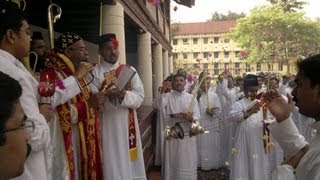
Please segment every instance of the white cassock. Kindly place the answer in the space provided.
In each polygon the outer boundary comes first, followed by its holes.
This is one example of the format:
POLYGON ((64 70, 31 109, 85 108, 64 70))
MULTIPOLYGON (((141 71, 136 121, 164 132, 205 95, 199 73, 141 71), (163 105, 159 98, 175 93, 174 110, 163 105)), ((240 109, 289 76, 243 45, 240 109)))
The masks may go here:
MULTIPOLYGON (((161 104, 160 97, 161 99, 161 94, 157 94, 159 95, 154 99, 153 106, 157 111, 156 130, 156 136, 155 155, 155 160, 154 165, 159 166, 163 165, 162 164, 163 158, 164 138, 164 128, 165 130, 164 121, 164 115, 166 114, 165 109, 166 108, 161 108, 160 102, 161 104)), ((167 95, 169 93, 167 93, 163 95, 167 95)))
MULTIPOLYGON (((146 180, 146 177, 141 139, 136 111, 135 110, 142 104, 144 97, 144 88, 139 75, 136 73, 131 81, 132 86, 132 90, 126 92, 125 96, 121 104, 117 103, 116 106, 112 105, 107 97, 101 110, 100 117, 100 127, 102 142, 103 170, 104 180, 146 180), (131 161, 129 154, 129 149, 128 116, 129 112, 128 108, 134 109, 134 117, 137 143, 138 153, 138 159, 131 161)), ((104 73, 118 68, 120 64, 119 63, 111 64, 104 61, 99 65, 93 69, 94 80, 90 85, 91 90, 95 92, 100 89, 103 82, 105 80, 104 73)))
MULTIPOLYGON (((229 89, 227 86, 228 84, 228 80, 224 79, 221 83, 217 84, 216 92, 219 98, 220 98, 221 110, 221 117, 223 118, 227 117, 231 109, 231 107, 238 99, 238 94, 236 88, 229 89)), ((232 124, 225 128, 221 129, 222 138, 221 139, 221 146, 224 150, 222 154, 223 161, 230 161, 231 159, 231 149, 233 146, 234 142, 234 138, 236 131, 237 126, 232 124)))
MULTIPOLYGON (((58 115, 56 112, 54 118, 48 123, 50 131, 51 142, 46 153, 47 161, 49 162, 47 166, 48 170, 48 180, 53 180, 57 179, 62 180, 69 180, 70 178, 68 163, 66 156, 66 151, 64 142, 64 138, 62 133, 61 126, 58 115)), ((74 153, 75 175, 75 179, 79 179, 79 162, 80 164, 79 157, 80 157, 79 152, 80 148, 79 137, 79 131, 77 123, 78 121, 77 109, 76 104, 72 103, 73 102, 68 102, 71 110, 70 112, 71 116, 72 130, 72 141, 74 153)), ((52 105, 54 109, 57 106, 65 103, 72 98, 77 95, 81 92, 78 83, 73 83, 74 77, 72 76, 65 79, 57 72, 56 72, 60 80, 63 80, 65 88, 65 92, 63 97, 54 101, 52 105)))
POLYGON ((220 142, 221 137, 219 130, 219 119, 217 118, 217 114, 220 113, 221 108, 219 99, 215 93, 209 92, 208 97, 205 92, 201 96, 199 100, 199 107, 201 118, 200 123, 205 129, 209 131, 209 133, 197 135, 197 139, 199 158, 198 160, 200 165, 201 169, 206 170, 217 169, 223 165, 222 163, 221 154, 222 150, 220 142), (220 109, 212 117, 206 113, 206 109, 208 106, 208 102, 209 100, 210 107, 217 107, 220 109))
MULTIPOLYGON (((280 165, 284 160, 284 154, 283 150, 276 140, 273 137, 271 133, 269 136, 271 144, 272 142, 274 146, 270 147, 270 151, 268 155, 269 155, 269 172, 271 176, 272 171, 276 169, 276 167, 280 165)), ((272 114, 271 114, 269 110, 267 112, 267 117, 270 118, 275 121, 275 119, 272 114)), ((287 97, 283 97, 286 99, 287 101, 287 97)))
MULTIPOLYGON (((302 158, 294 172, 294 169, 289 165, 283 165, 279 166, 273 173, 272 179, 275 180, 320 180, 320 135, 316 135, 313 139, 310 144, 309 150, 307 152, 302 158)), ((290 118, 280 123, 274 123, 269 126, 270 131, 275 139, 276 139, 283 149, 285 153, 285 157, 289 158, 297 152, 303 147, 308 144, 303 136, 299 134, 299 132, 292 119, 290 118)), ((320 126, 319 122, 312 125, 315 129, 319 130, 320 126)))
POLYGON ((287 95, 286 92, 287 94, 286 90, 288 86, 288 82, 287 84, 280 83, 282 84, 279 86, 279 93, 282 95, 286 96, 287 95))
POLYGON ((300 134, 304 136, 307 142, 311 142, 311 140, 314 134, 312 129, 311 126, 315 121, 313 118, 310 118, 305 116, 300 113, 298 107, 295 106, 292 112, 292 118, 295 124, 298 129, 300 134))
POLYGON ((230 180, 266 180, 270 179, 269 162, 268 155, 264 153, 263 138, 263 125, 262 121, 263 117, 262 110, 250 116, 245 120, 244 120, 242 112, 253 102, 245 98, 233 104, 230 114, 233 115, 235 120, 239 121, 237 129, 235 138, 234 151, 232 156, 230 176, 230 180))
MULTIPOLYGON (((164 154, 163 171, 162 175, 164 180, 197 180, 197 160, 196 137, 189 137, 188 132, 190 127, 189 123, 179 118, 170 118, 169 114, 174 114, 189 111, 189 105, 192 100, 192 95, 184 91, 181 93, 174 91, 165 96, 161 96, 161 106, 165 108, 167 113, 165 117, 167 125, 173 126, 176 122, 180 122, 180 124, 184 130, 185 134, 184 139, 177 139, 165 140, 164 154)), ((191 110, 193 114, 193 119, 198 120, 200 119, 199 109, 197 100, 194 98, 193 104, 191 110)))

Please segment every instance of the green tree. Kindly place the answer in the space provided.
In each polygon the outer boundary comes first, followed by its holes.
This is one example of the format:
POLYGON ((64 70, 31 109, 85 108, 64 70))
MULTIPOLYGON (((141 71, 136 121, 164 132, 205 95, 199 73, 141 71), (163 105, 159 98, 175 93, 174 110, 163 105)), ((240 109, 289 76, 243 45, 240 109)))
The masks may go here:
POLYGON ((171 35, 172 37, 176 36, 180 29, 179 23, 172 23, 171 26, 171 35))
POLYGON ((269 1, 271 4, 276 5, 274 4, 279 4, 285 12, 292 12, 294 11, 303 9, 303 6, 307 4, 308 3, 304 1, 292 0, 266 0, 269 1))
POLYGON ((228 36, 236 42, 237 42, 239 46, 248 51, 247 61, 260 61, 269 63, 280 62, 288 66, 287 72, 290 73, 289 64, 291 63, 299 57, 309 55, 318 51, 320 46, 320 29, 319 22, 310 20, 304 16, 304 13, 292 12, 285 12, 280 5, 275 5, 271 6, 266 6, 258 8, 252 10, 250 15, 238 20, 236 27, 231 30, 228 36))
POLYGON ((210 20, 208 20, 209 22, 212 21, 221 21, 232 20, 236 20, 242 18, 246 16, 245 13, 239 13, 228 11, 228 13, 226 14, 221 13, 217 12, 212 13, 212 16, 210 20))

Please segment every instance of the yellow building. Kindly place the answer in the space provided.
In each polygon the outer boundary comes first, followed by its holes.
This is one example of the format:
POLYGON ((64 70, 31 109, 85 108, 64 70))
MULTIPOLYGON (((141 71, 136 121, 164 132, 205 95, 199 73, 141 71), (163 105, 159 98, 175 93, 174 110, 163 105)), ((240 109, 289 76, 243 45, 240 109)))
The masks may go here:
POLYGON ((198 75, 201 70, 208 70, 213 77, 217 77, 217 75, 222 73, 226 68, 235 76, 240 76, 246 73, 250 72, 271 71, 275 71, 282 74, 286 73, 286 67, 280 63, 275 63, 269 64, 265 62, 247 62, 240 56, 245 54, 245 51, 237 46, 235 42, 225 36, 228 31, 236 25, 236 21, 233 20, 229 21, 204 22, 196 23, 188 23, 172 24, 172 41, 173 51, 174 71, 180 68, 182 68, 195 75, 198 75))

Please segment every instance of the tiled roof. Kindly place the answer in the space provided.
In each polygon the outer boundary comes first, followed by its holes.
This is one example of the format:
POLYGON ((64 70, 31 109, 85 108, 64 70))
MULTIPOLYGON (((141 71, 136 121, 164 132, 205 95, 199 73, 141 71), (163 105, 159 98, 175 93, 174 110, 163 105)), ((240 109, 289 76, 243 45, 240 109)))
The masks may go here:
POLYGON ((236 26, 236 21, 234 20, 231 20, 227 21, 222 21, 208 22, 190 23, 186 23, 172 24, 172 28, 176 30, 175 26, 179 25, 178 31, 173 33, 175 35, 179 35, 198 34, 206 34, 219 33, 223 33, 227 32, 232 28, 236 26))

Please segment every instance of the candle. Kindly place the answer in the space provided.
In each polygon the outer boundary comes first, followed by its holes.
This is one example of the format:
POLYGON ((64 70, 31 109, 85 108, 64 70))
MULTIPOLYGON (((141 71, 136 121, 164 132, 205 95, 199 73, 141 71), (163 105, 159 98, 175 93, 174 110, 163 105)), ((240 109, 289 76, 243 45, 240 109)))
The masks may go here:
POLYGON ((194 112, 192 111, 193 107, 194 101, 196 97, 199 90, 200 86, 203 82, 205 78, 202 78, 200 82, 200 83, 197 84, 194 89, 192 93, 193 96, 192 99, 189 104, 188 108, 188 112, 194 112))
POLYGON ((207 76, 204 78, 206 78, 205 80, 206 92, 206 96, 207 106, 210 110, 211 108, 211 106, 209 100, 208 89, 207 76))

